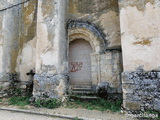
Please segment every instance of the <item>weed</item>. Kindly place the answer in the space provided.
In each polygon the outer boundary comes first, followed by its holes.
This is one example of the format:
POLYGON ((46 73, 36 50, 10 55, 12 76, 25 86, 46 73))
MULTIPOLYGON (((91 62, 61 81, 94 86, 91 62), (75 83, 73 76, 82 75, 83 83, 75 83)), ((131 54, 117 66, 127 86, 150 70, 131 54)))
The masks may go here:
POLYGON ((19 88, 20 89, 15 89, 15 92, 18 93, 16 94, 20 96, 22 94, 22 90, 19 88))
POLYGON ((0 102, 2 102, 2 99, 0 99, 0 102))
POLYGON ((13 96, 15 97, 11 97, 9 100, 9 105, 15 105, 20 106, 24 106, 29 104, 29 99, 30 97, 29 96, 25 97, 17 96, 13 96))
POLYGON ((80 118, 76 117, 72 119, 75 120, 84 120, 82 119, 78 119, 80 118))
POLYGON ((96 99, 98 100, 89 100, 75 99, 75 101, 68 101, 66 105, 67 105, 67 108, 76 108, 80 107, 90 110, 96 110, 103 111, 110 110, 114 112, 120 111, 121 107, 122 101, 118 100, 114 101, 115 102, 108 101, 104 99, 100 98, 96 99))
MULTIPOLYGON (((157 120, 160 120, 160 112, 152 110, 147 110, 146 113, 148 114, 157 115, 159 116, 153 119, 157 120)), ((147 118, 146 117, 146 119, 147 119, 147 118)), ((148 117, 148 119, 149 119, 149 118, 148 117)))
POLYGON ((76 117, 72 120, 78 120, 78 117, 76 117))
POLYGON ((61 101, 59 101, 56 99, 49 99, 47 100, 43 99, 39 99, 35 101, 34 106, 39 107, 45 107, 51 109, 59 107, 61 105, 61 101))

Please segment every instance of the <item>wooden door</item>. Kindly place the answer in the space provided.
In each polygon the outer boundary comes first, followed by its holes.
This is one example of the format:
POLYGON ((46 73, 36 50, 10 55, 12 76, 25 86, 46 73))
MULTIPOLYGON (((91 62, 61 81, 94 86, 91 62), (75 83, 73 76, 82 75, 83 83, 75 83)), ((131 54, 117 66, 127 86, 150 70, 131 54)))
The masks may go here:
POLYGON ((77 39, 73 41, 72 41, 69 46, 69 68, 70 72, 69 74, 70 80, 70 84, 73 85, 91 85, 91 65, 90 54, 92 53, 92 49, 90 43, 82 39, 77 39))

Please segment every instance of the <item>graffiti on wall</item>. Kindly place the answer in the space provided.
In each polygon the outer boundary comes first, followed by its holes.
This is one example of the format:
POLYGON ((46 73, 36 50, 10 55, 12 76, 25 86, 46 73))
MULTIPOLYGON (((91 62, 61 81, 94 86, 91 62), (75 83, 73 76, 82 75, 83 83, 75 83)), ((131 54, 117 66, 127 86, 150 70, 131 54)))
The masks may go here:
POLYGON ((70 72, 76 72, 81 70, 83 66, 83 62, 71 62, 70 65, 71 65, 70 69, 71 67, 70 72))

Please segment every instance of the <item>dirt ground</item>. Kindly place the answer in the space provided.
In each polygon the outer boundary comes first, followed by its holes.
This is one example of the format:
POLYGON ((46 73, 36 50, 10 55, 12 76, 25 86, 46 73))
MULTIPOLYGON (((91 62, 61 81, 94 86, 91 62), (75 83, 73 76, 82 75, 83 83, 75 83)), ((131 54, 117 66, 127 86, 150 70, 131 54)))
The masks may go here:
MULTIPOLYGON (((0 107, 3 108, 3 107, 8 108, 21 109, 25 110, 29 110, 37 112, 49 113, 52 114, 64 115, 83 118, 86 120, 136 120, 131 118, 130 118, 124 114, 123 114, 119 112, 114 113, 110 111, 103 111, 94 110, 90 110, 79 108, 65 108, 65 106, 60 107, 55 109, 37 108, 33 106, 29 105, 25 106, 18 106, 8 105, 7 101, 2 103, 0 103, 0 107)), ((46 116, 42 116, 40 115, 41 118, 37 117, 35 115, 35 119, 30 119, 30 117, 34 115, 31 115, 27 114, 25 117, 29 119, 26 119, 23 117, 24 113, 23 114, 17 113, 13 114, 13 113, 8 114, 11 116, 7 116, 8 112, 6 111, 0 111, 0 120, 60 120, 62 119, 48 118, 40 119, 46 116), (6 117, 12 117, 17 116, 21 118, 22 116, 22 119, 7 119, 1 118, 1 115, 5 116, 4 115, 6 114, 6 117)))
MULTIPOLYGON (((50 117, 38 115, 28 114, 15 112, 5 111, 0 110, 0 120, 64 120, 66 119, 56 118, 50 117)), ((68 120, 67 118, 66 120, 68 120)))

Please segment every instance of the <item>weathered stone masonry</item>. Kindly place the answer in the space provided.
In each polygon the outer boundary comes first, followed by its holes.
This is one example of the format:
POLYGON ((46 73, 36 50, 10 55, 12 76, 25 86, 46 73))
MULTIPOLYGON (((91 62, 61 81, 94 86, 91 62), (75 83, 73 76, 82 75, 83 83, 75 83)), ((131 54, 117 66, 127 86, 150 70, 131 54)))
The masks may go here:
MULTIPOLYGON (((20 0, 0 0, 1 4, 0 5, 0 97, 4 97, 13 94, 15 89, 23 89, 27 94, 28 87, 34 87, 33 88, 33 97, 37 99, 46 98, 63 98, 67 93, 68 89, 86 89, 91 92, 95 92, 99 88, 96 86, 105 86, 110 94, 115 93, 123 94, 123 107, 129 110, 145 110, 147 109, 160 111, 160 72, 160 53, 159 55, 160 47, 160 15, 160 0, 100 0, 20 0), (83 60, 89 60, 88 62, 90 66, 88 74, 91 73, 90 84, 70 84, 70 78, 69 48, 71 43, 78 39, 85 40, 91 47, 92 54, 88 53, 88 58, 83 60)), ((82 62, 80 61, 70 61, 73 62, 82 62)))
POLYGON ((123 85, 123 106, 130 110, 144 110, 148 109, 160 111, 160 105, 159 90, 160 82, 159 78, 160 64, 160 58, 159 54, 160 48, 160 41, 159 43, 160 37, 160 17, 158 14, 160 11, 160 0, 145 0, 141 1, 133 0, 119 0, 120 17, 121 39, 122 44, 123 66, 122 87, 123 85), (157 72, 151 72, 155 70, 157 72))
POLYGON ((155 110, 159 111, 160 109, 160 72, 144 72, 139 71, 135 72, 129 72, 123 73, 122 83, 123 89, 123 97, 124 103, 123 103, 125 108, 129 108, 133 110, 155 110))

